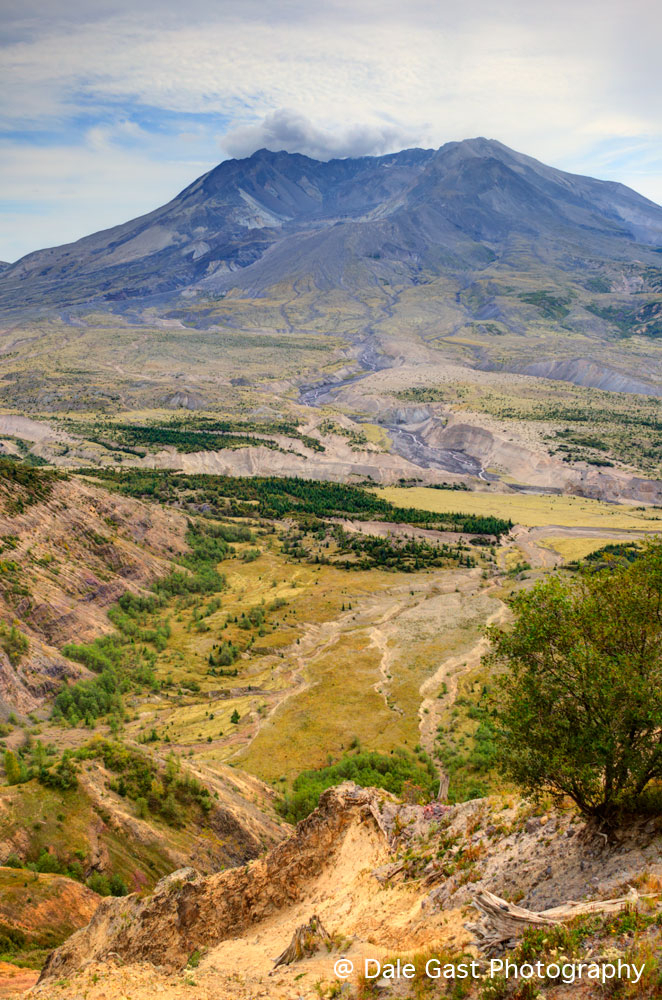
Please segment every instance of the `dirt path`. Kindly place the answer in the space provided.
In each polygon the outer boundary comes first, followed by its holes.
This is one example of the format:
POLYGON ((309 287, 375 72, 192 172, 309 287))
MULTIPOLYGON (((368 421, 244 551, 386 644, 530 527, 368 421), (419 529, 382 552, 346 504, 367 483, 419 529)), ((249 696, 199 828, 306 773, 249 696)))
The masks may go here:
POLYGON ((563 559, 561 555, 537 543, 536 539, 546 536, 532 533, 535 532, 548 532, 547 528, 533 529, 518 525, 511 531, 510 537, 514 543, 524 554, 532 567, 541 568, 552 568, 563 563, 563 559))
MULTIPOLYGON (((438 727, 441 719, 442 713, 453 705, 457 696, 458 682, 461 677, 479 665, 488 648, 489 642, 484 634, 470 648, 444 660, 433 674, 421 685, 420 692, 423 699, 419 709, 419 727, 421 744, 428 754, 432 756, 438 727), (437 697, 444 683, 447 690, 442 698, 437 697)), ((508 607, 500 601, 499 606, 485 621, 485 626, 492 624, 502 624, 506 619, 508 607)), ((495 584, 488 589, 494 589, 495 584)))

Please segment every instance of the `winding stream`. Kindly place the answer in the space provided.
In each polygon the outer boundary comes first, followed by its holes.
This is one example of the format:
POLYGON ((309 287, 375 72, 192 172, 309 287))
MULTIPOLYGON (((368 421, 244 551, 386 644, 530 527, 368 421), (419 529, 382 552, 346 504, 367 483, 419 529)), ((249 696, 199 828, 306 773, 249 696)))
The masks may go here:
MULTIPOLYGON (((452 449, 436 449, 427 444, 416 431, 397 424, 378 421, 391 437, 393 452, 422 468, 431 468, 453 473, 476 476, 485 481, 496 478, 486 473, 479 461, 461 451, 452 449)), ((369 347, 358 359, 362 366, 362 373, 342 380, 324 382, 301 388, 298 402, 306 406, 317 407, 333 400, 327 397, 348 386, 353 386, 376 371, 388 367, 373 349, 369 347)))

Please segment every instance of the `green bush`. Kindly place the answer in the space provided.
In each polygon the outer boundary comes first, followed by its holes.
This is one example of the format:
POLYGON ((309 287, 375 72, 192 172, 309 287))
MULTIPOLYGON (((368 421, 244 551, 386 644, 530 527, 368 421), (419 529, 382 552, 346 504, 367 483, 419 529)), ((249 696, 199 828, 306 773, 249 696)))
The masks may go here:
POLYGON ((328 788, 348 780, 362 786, 382 788, 397 795, 403 792, 403 788, 407 783, 420 789, 421 797, 429 798, 434 794, 437 778, 431 762, 422 754, 416 757, 403 750, 398 750, 389 755, 372 752, 360 752, 345 756, 336 763, 320 769, 303 771, 294 781, 291 792, 283 797, 277 808, 288 822, 294 823, 306 817, 318 804, 321 793, 328 788))
POLYGON ((6 654, 12 666, 18 666, 23 658, 29 650, 29 642, 27 637, 20 631, 15 622, 10 626, 3 622, 0 622, 0 646, 6 654))
POLYGON ((94 892, 101 896, 107 896, 111 895, 111 889, 108 877, 104 874, 97 872, 93 872, 88 878, 86 882, 87 886, 94 892))
POLYGON ((128 888, 126 883, 122 877, 117 874, 113 874, 109 882, 110 893, 112 896, 119 897, 126 896, 128 893, 128 888))
POLYGON ((48 787, 56 788, 62 790, 68 790, 76 787, 78 782, 77 774, 78 770, 70 750, 65 750, 58 762, 53 766, 49 768, 42 766, 38 773, 38 778, 40 782, 48 787))

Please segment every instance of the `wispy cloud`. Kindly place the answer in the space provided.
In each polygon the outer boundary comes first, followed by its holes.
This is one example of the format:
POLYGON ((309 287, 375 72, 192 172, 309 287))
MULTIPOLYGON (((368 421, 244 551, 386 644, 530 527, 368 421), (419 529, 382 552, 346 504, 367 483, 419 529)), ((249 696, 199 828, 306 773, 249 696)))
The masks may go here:
POLYGON ((321 5, 302 0, 203 0, 144 0, 139 7, 128 0, 49 0, 47 12, 43 0, 9 0, 1 51, 4 143, 0 148, 2 196, 14 203, 13 217, 5 219, 0 257, 9 258, 48 243, 63 241, 154 207, 223 156, 246 155, 263 145, 325 157, 386 152, 403 145, 432 145, 477 134, 489 135, 557 166, 633 182, 644 193, 662 202, 662 181, 659 167, 662 127, 659 43, 662 14, 653 0, 603 0, 598 10, 592 0, 559 0, 553 5, 507 0, 495 7, 491 0, 409 0, 330 0, 321 5), (30 209, 35 204, 43 205, 43 225, 30 209))

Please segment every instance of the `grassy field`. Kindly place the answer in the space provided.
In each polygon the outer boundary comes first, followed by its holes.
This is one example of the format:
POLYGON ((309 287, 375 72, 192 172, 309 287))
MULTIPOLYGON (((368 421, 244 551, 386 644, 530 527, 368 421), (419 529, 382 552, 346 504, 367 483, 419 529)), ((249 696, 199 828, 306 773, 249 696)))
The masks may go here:
POLYGON ((549 537, 539 539, 539 544, 556 552, 563 557, 564 562, 570 562, 579 559, 583 559, 591 553, 603 547, 614 540, 610 538, 573 538, 549 537))
POLYGON ((509 518, 515 523, 530 527, 553 525, 568 527, 593 527, 618 530, 662 532, 662 509, 654 507, 636 507, 609 504, 580 497, 488 492, 459 492, 421 487, 406 488, 386 487, 378 491, 383 498, 402 507, 426 509, 436 513, 456 511, 509 518))
POLYGON ((480 589, 480 570, 451 569, 440 572, 396 573, 379 570, 345 571, 333 566, 288 562, 276 535, 258 532, 253 542, 235 544, 235 557, 220 564, 227 586, 217 595, 175 600, 169 610, 170 637, 156 660, 156 678, 167 685, 160 691, 138 696, 126 725, 127 736, 143 741, 153 731, 174 750, 210 765, 232 762, 270 783, 290 779, 306 768, 327 765, 329 758, 338 759, 357 738, 365 749, 389 752, 399 746, 414 748, 419 740, 420 687, 442 660, 473 643, 491 609, 491 600, 480 589), (210 672, 210 656, 220 643, 230 643, 241 651, 230 667, 210 672), (248 628, 242 616, 259 607, 264 615, 260 626, 248 628), (244 553, 258 549, 259 557, 244 561, 244 553))

